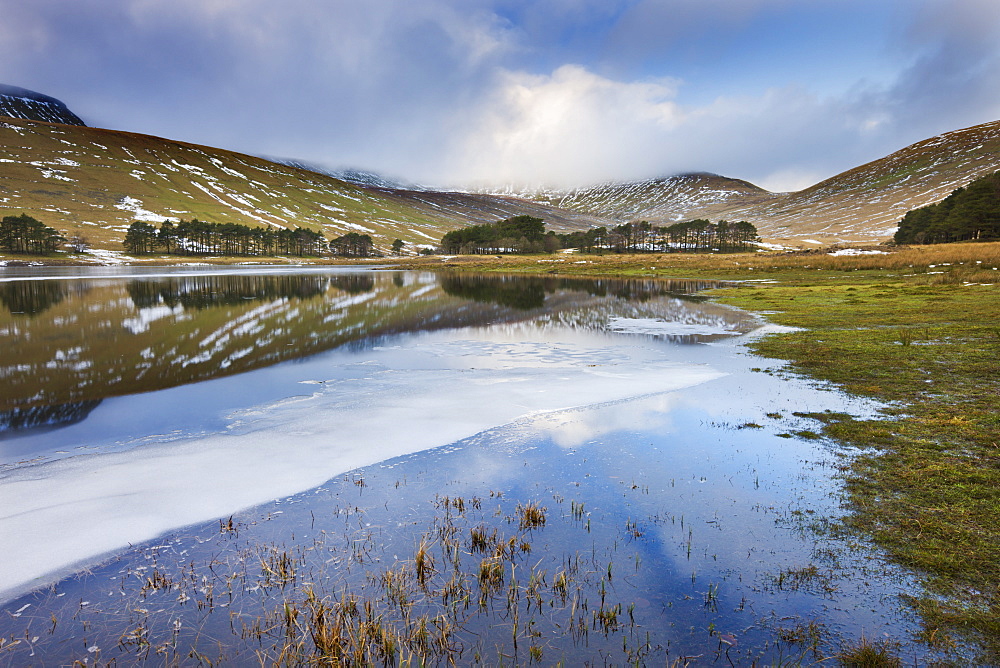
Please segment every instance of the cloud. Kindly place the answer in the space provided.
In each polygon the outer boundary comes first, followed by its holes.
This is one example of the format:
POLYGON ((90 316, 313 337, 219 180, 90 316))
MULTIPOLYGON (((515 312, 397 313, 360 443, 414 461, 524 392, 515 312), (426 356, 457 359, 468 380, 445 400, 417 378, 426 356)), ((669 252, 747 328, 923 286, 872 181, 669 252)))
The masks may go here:
POLYGON ((923 1, 918 12, 899 40, 898 48, 909 63, 879 101, 897 122, 912 127, 939 126, 943 123, 957 124, 951 130, 964 125, 1000 118, 1000 17, 996 2, 988 0, 923 1))
POLYGON ((694 170, 714 171, 784 189, 836 173, 932 135, 1000 117, 1000 17, 992 0, 817 0, 808 4, 792 0, 557 0, 541 4, 516 0, 328 1, 274 0, 0 0, 0 51, 6 82, 60 97, 90 124, 153 134, 247 152, 367 168, 425 182, 462 185, 474 180, 568 184, 640 178, 694 170))
POLYGON ((455 149, 455 168, 473 180, 533 183, 546 181, 562 185, 603 178, 615 170, 638 174, 653 168, 659 158, 642 150, 644 142, 669 132, 681 122, 681 114, 675 102, 676 84, 669 80, 630 82, 618 82, 597 75, 577 65, 563 65, 547 76, 505 71, 497 76, 497 88, 469 113, 469 120, 455 149))
POLYGON ((497 80, 495 90, 467 113, 457 132, 443 177, 459 175, 467 181, 567 186, 668 175, 686 171, 709 171, 748 179, 776 190, 801 189, 838 170, 857 165, 871 148, 873 115, 854 109, 850 100, 824 98, 798 86, 767 90, 761 95, 720 97, 704 105, 684 105, 678 100, 679 82, 672 80, 619 81, 604 77, 577 65, 564 65, 547 76, 505 71, 497 80))

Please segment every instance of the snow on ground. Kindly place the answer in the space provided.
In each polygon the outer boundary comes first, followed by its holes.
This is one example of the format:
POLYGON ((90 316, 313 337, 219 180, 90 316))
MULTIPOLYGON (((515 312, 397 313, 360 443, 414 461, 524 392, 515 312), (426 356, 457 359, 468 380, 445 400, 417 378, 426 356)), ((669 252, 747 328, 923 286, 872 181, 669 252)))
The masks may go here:
POLYGON ((132 218, 136 220, 148 222, 162 223, 168 221, 176 221, 176 218, 164 216, 155 213, 144 209, 142 200, 125 195, 114 207, 124 211, 132 212, 132 218))
POLYGON ((370 234, 374 234, 376 232, 373 229, 359 224, 348 222, 344 222, 341 226, 349 229, 356 230, 370 234))
POLYGON ((136 258, 126 255, 121 251, 98 249, 91 248, 85 252, 99 260, 101 264, 108 265, 123 265, 131 262, 135 262, 136 258))
POLYGON ((830 252, 829 255, 834 256, 849 256, 872 255, 889 254, 885 251, 877 250, 851 249, 841 249, 830 252))

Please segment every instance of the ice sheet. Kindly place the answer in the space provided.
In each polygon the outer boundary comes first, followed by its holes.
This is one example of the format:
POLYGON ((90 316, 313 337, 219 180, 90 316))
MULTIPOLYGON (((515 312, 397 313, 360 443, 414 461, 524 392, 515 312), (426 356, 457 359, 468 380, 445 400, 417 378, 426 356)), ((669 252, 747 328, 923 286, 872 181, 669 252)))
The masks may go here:
POLYGON ((323 358, 330 366, 304 365, 299 395, 237 411, 228 417, 226 430, 112 452, 83 455, 14 470, 0 480, 0 601, 44 584, 130 544, 150 540, 172 529, 228 516, 243 508, 310 489, 339 474, 397 456, 445 445, 526 416, 679 390, 726 375, 714 366, 667 359, 660 343, 625 337, 559 329, 498 328, 407 337, 390 346, 357 353, 339 352, 323 358), (316 368, 329 368, 329 375, 315 376, 316 368))
POLYGON ((711 325, 701 322, 688 322, 670 321, 648 318, 632 318, 617 317, 609 319, 609 329, 617 332, 657 336, 716 335, 733 334, 737 333, 730 323, 720 318, 718 323, 711 325))

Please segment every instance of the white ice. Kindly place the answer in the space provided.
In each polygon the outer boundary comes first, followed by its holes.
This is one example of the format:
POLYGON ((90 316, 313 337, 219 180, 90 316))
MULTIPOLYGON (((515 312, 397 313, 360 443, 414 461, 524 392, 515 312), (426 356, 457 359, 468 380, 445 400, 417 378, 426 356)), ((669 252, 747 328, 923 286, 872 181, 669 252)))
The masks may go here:
POLYGON ((736 333, 727 322, 721 319, 715 326, 704 323, 692 322, 669 321, 647 318, 632 318, 614 317, 609 320, 609 329, 616 332, 660 336, 709 335, 720 335, 736 333))
POLYGON ((390 458, 450 444, 496 426, 554 411, 679 390, 727 375, 713 366, 667 359, 663 345, 653 341, 579 331, 518 327, 504 329, 466 330, 406 337, 398 345, 364 352, 336 352, 324 357, 324 365, 303 365, 303 394, 229 414, 226 430, 159 443, 143 435, 132 449, 76 456, 5 472, 0 481, 0 601, 49 583, 116 550, 154 538, 173 529, 226 517, 241 509, 316 487, 338 474, 390 458), (318 367, 330 373, 316 376, 318 367))

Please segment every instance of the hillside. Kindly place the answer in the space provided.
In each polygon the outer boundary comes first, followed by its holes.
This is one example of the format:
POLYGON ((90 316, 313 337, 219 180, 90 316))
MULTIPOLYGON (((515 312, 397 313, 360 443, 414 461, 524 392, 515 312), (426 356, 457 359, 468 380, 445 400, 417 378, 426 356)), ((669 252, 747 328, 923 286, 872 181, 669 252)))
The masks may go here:
POLYGON ((319 173, 242 154, 143 135, 101 129, 0 118, 0 215, 28 213, 50 226, 70 234, 82 233, 97 248, 120 250, 126 228, 133 220, 159 221, 179 218, 283 227, 303 226, 321 230, 328 239, 353 231, 370 234, 383 249, 397 237, 412 245, 433 245, 450 229, 525 214, 544 218, 555 230, 576 230, 607 222, 590 215, 559 210, 542 203, 477 194, 398 190, 360 186, 319 173))
POLYGON ((86 124, 60 100, 31 90, 4 84, 0 84, 0 116, 29 120, 84 126, 86 124))
POLYGON ((442 192, 406 186, 363 171, 332 172, 294 161, 277 161, 143 135, 87 127, 59 100, 20 88, 0 85, 0 122, 0 215, 27 213, 68 235, 80 234, 101 250, 120 250, 125 230, 133 220, 160 221, 179 218, 283 227, 303 226, 321 230, 328 240, 352 231, 370 234, 383 250, 397 237, 413 248, 435 245, 446 231, 525 214, 542 218, 559 233, 643 219, 661 225, 698 218, 753 222, 765 240, 790 245, 889 240, 906 211, 941 200, 956 188, 1000 168, 1000 121, 939 135, 794 193, 772 193, 745 181, 707 173, 691 173, 630 183, 613 183, 564 191, 442 192))
POLYGON ((1000 168, 1000 120, 945 134, 912 145, 890 155, 835 176, 805 190, 789 193, 770 193, 750 183, 711 174, 687 174, 632 183, 612 183, 571 191, 539 191, 520 194, 533 200, 622 222, 645 220, 661 225, 696 218, 745 220, 754 224, 766 240, 799 245, 813 241, 827 243, 889 240, 906 211, 941 200, 954 189, 1000 168))
POLYGON ((690 211, 734 202, 743 203, 767 200, 776 196, 748 182, 708 173, 689 173, 635 182, 606 184, 565 191, 542 190, 516 193, 518 196, 566 209, 609 218, 619 222, 646 220, 664 223, 691 219, 690 211))
POLYGON ((899 222, 908 210, 941 200, 955 189, 1000 168, 1000 120, 941 135, 916 143, 892 154, 835 176, 807 189, 758 202, 749 202, 714 210, 712 215, 745 220, 754 223, 765 237, 776 239, 814 239, 826 242, 841 240, 885 240, 891 238, 899 222))

